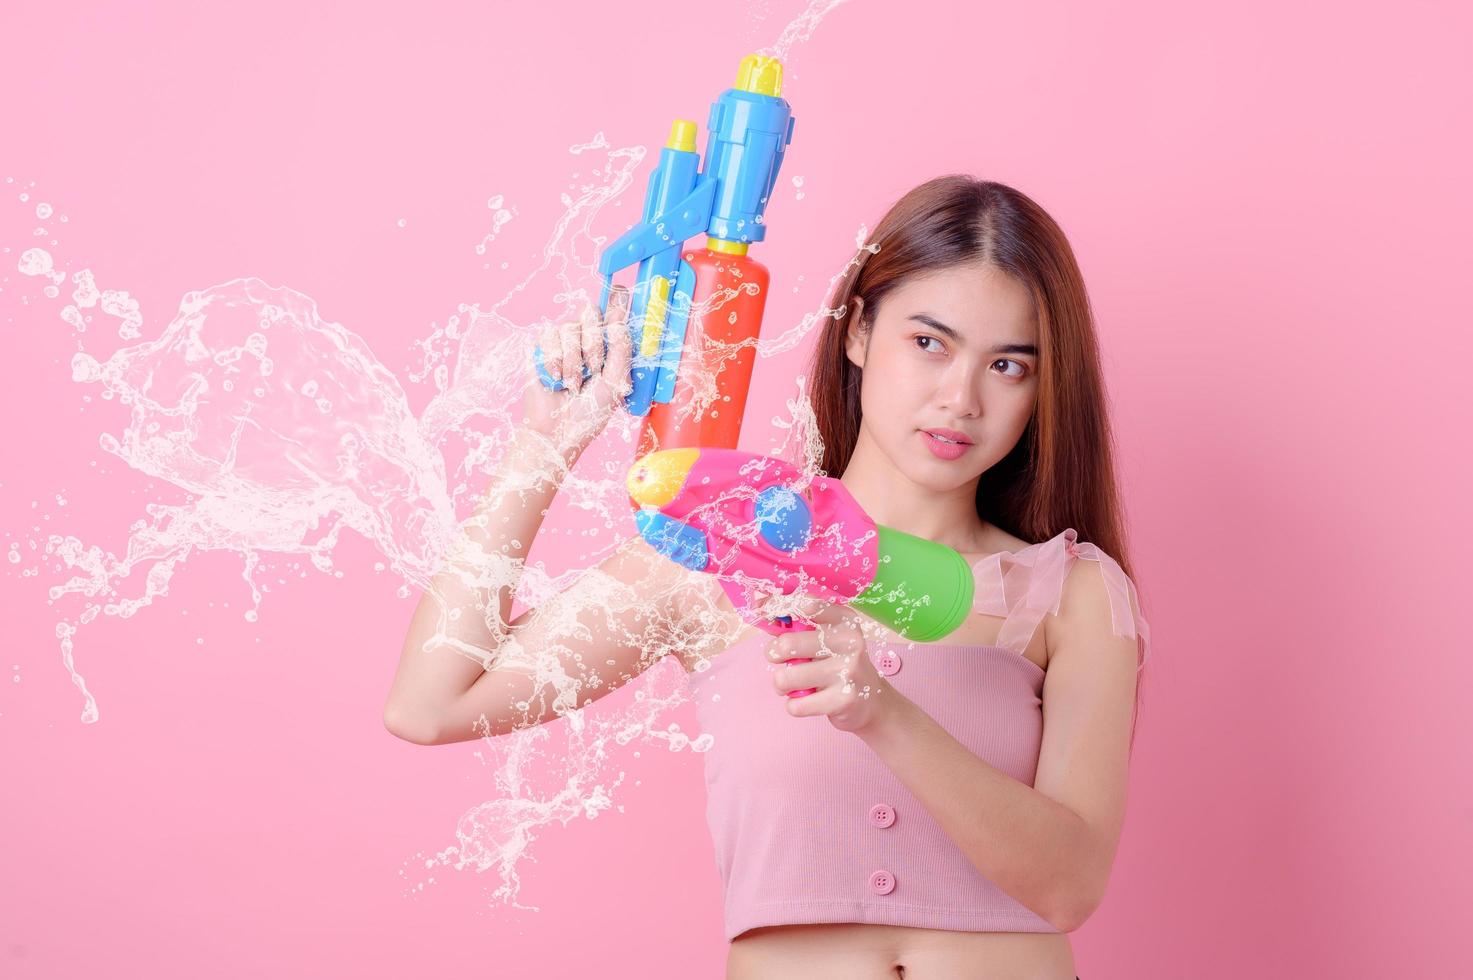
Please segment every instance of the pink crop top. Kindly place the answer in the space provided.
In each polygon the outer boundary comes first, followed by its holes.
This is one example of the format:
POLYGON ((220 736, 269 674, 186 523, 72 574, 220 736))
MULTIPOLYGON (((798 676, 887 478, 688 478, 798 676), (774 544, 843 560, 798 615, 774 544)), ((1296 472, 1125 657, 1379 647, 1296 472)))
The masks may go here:
MULTIPOLYGON (((762 648, 771 637, 756 631, 691 672, 689 679, 700 723, 713 742, 704 756, 708 819, 725 896, 724 931, 728 941, 755 927, 781 924, 855 922, 969 931, 1058 932, 1052 925, 984 878, 866 743, 819 718, 792 718, 774 689, 762 648)), ((1090 544, 1080 545, 1072 528, 1045 542, 977 561, 974 612, 1006 617, 996 646, 871 642, 870 657, 887 680, 978 756, 1014 778, 1032 786, 1041 746, 1043 669, 1022 654, 1044 614, 1057 611, 1065 573, 1074 559, 1099 561, 1110 595, 1116 634, 1137 636, 1141 665, 1148 654, 1148 626, 1134 601, 1134 585, 1113 560, 1090 544)))

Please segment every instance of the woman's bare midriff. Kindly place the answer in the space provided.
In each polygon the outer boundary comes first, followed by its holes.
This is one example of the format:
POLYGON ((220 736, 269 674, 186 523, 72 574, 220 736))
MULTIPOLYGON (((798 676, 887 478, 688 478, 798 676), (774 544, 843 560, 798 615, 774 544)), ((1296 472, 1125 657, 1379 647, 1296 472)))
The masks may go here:
MULTIPOLYGON (((831 977, 847 980, 949 980, 960 977, 985 977, 989 980, 1075 980, 1073 950, 1066 933, 970 932, 860 923, 816 923, 762 927, 748 930, 732 940, 727 959, 727 980, 820 980, 831 977)), ((690 650, 680 659, 686 672, 694 671, 699 660, 715 656, 758 631, 741 619, 722 588, 705 588, 702 601, 708 611, 721 611, 727 630, 715 650, 690 650)), ((995 645, 1003 618, 976 614, 942 641, 947 644, 995 645)), ((1047 628, 1037 630, 1024 654, 1042 669, 1047 670, 1047 628)), ((989 551, 962 554, 969 564, 999 550, 1016 551, 1028 543, 999 532, 1001 542, 989 551)), ((880 637, 898 641, 904 638, 880 626, 880 637)), ((715 581, 700 573, 691 573, 699 581, 715 581)))
POLYGON ((898 980, 952 980, 975 977, 990 980, 1075 980, 1073 951, 1065 934, 964 932, 862 923, 821 923, 764 927, 749 930, 736 937, 729 947, 725 980, 898 980))

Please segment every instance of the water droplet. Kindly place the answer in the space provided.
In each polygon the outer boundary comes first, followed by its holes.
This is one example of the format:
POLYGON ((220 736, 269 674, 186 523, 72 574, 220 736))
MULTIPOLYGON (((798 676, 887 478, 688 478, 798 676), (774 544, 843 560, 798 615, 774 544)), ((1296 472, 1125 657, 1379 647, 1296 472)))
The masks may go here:
POLYGON ((29 248, 21 254, 18 265, 18 271, 26 275, 43 275, 51 272, 53 263, 52 256, 45 250, 38 248, 29 248))

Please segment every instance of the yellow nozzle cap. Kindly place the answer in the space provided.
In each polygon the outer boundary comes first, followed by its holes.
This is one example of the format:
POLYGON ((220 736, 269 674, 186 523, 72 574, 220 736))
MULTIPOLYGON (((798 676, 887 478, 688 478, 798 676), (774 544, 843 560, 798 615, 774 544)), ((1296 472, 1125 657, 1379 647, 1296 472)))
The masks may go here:
POLYGON ((708 236, 706 246, 708 250, 726 254, 739 255, 747 255, 749 244, 708 236))
POLYGON ((667 144, 667 148, 685 151, 694 151, 696 147, 697 124, 691 120, 677 118, 673 123, 667 144))
POLYGON ((678 448, 652 452, 635 462, 628 474, 626 482, 630 498, 642 506, 662 507, 669 503, 680 491, 699 454, 699 448, 678 448))
POLYGON ((751 54, 742 59, 734 87, 740 90, 776 97, 780 96, 782 77, 782 64, 776 57, 751 54))

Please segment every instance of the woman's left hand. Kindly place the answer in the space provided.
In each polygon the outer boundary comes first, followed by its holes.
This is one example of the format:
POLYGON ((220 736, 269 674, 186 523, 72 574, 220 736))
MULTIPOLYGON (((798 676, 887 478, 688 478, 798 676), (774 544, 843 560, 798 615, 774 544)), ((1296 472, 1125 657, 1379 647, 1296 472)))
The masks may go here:
POLYGON ((860 735, 872 730, 891 718, 901 696, 876 670, 869 655, 862 614, 842 605, 805 598, 800 601, 798 618, 815 623, 817 628, 791 632, 773 637, 767 649, 777 695, 785 699, 788 713, 795 717, 825 715, 837 729, 860 735), (789 697, 787 692, 816 688, 811 694, 789 697), (813 658, 811 663, 783 664, 793 658, 813 658))

